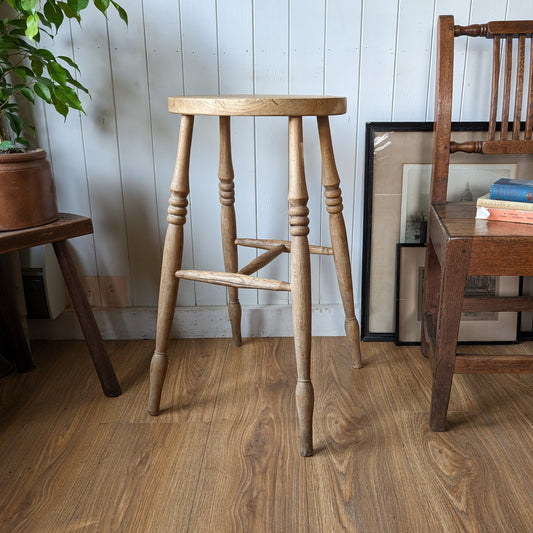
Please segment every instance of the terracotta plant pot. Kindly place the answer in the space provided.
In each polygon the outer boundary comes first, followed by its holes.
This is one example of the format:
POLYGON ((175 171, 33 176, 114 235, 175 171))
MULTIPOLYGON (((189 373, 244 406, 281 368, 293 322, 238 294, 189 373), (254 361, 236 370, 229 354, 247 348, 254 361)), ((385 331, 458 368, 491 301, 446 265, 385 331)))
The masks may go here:
POLYGON ((0 154, 0 231, 22 229, 46 224, 58 219, 58 212, 55 185, 50 166, 44 150, 38 149, 31 152, 7 154, 0 154))

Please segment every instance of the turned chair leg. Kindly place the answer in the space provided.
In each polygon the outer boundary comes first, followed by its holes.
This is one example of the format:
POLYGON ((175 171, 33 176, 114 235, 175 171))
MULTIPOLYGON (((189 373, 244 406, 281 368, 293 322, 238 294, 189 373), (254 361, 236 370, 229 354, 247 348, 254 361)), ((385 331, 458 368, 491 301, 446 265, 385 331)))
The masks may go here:
POLYGON ((430 427, 432 431, 446 431, 446 418, 455 366, 456 350, 465 288, 469 264, 470 243, 463 241, 449 241, 447 247, 441 275, 440 298, 438 309, 435 352, 432 364, 433 376, 430 421, 430 427))
POLYGON ((151 361, 150 372, 150 387, 148 405, 148 412, 155 416, 159 414, 161 395, 168 363, 167 352, 170 333, 174 316, 179 281, 175 274, 181 267, 183 248, 183 226, 186 221, 189 187, 189 170, 190 154, 194 117, 189 115, 182 115, 181 122, 176 163, 172 181, 167 220, 168 224, 164 247, 161 275, 159 296, 155 350, 151 361))
POLYGON ((317 117, 321 149, 322 165, 322 183, 324 187, 325 202, 329 217, 330 234, 338 283, 345 314, 345 331, 351 343, 352 348, 353 368, 362 368, 359 326, 355 313, 353 295, 353 289, 348 244, 344 220, 342 212, 343 208, 339 177, 335 162, 328 117, 317 117))
MULTIPOLYGON (((221 219, 222 241, 225 271, 234 273, 238 271, 238 251, 235 242, 237 235, 236 227, 234 183, 234 175, 231 151, 230 116, 220 116, 220 152, 219 175, 219 195, 221 206, 221 219)), ((228 287, 228 310, 232 331, 233 343, 237 346, 242 345, 241 328, 241 307, 238 297, 238 289, 234 287, 228 287)))
POLYGON ((296 402, 300 427, 301 447, 301 455, 310 457, 313 453, 312 432, 312 422, 314 399, 314 393, 310 375, 311 357, 311 286, 309 246, 307 236, 309 232, 309 224, 307 203, 308 197, 304 172, 302 122, 302 117, 289 117, 289 149, 290 167, 288 200, 289 204, 289 220, 291 240, 291 256, 290 260, 291 274, 291 284, 295 350, 297 369, 296 402))

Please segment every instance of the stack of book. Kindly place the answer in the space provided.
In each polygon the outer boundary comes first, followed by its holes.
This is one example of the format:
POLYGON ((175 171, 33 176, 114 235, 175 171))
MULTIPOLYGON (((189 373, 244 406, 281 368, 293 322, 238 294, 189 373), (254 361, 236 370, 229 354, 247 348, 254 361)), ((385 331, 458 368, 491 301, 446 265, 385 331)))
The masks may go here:
POLYGON ((477 199, 476 218, 480 219, 524 223, 533 224, 533 180, 524 180, 501 178, 492 184, 489 193, 477 199))

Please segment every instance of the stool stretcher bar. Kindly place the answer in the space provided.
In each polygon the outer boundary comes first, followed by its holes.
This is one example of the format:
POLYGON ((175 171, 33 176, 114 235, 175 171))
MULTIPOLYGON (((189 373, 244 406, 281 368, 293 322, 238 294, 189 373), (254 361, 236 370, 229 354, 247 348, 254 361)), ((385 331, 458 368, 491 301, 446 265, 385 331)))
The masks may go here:
MULTIPOLYGON (((285 252, 290 253, 291 249, 291 242, 283 240, 256 239, 246 238, 238 238, 234 240, 236 245, 264 249, 272 249, 280 245, 283 245, 285 249, 282 251, 285 252)), ((333 255, 332 247, 326 247, 314 245, 309 245, 309 251, 311 254, 322 255, 333 255)))
POLYGON ((256 272, 267 265, 280 255, 281 253, 285 252, 285 246, 281 244, 281 245, 271 249, 257 257, 239 271, 239 274, 250 275, 256 272))
POLYGON ((258 289, 278 291, 291 291, 291 287, 290 283, 283 281, 264 278, 259 278, 237 273, 233 273, 193 270, 178 270, 175 275, 179 278, 232 287, 258 289))

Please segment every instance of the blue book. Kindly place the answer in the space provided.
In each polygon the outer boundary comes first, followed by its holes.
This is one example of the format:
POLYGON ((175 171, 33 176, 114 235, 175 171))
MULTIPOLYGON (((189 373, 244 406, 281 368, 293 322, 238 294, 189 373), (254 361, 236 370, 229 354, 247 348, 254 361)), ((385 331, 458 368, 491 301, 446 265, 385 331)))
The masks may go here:
POLYGON ((493 183, 490 189, 490 199, 533 203, 533 180, 522 180, 505 178, 501 178, 493 183))

